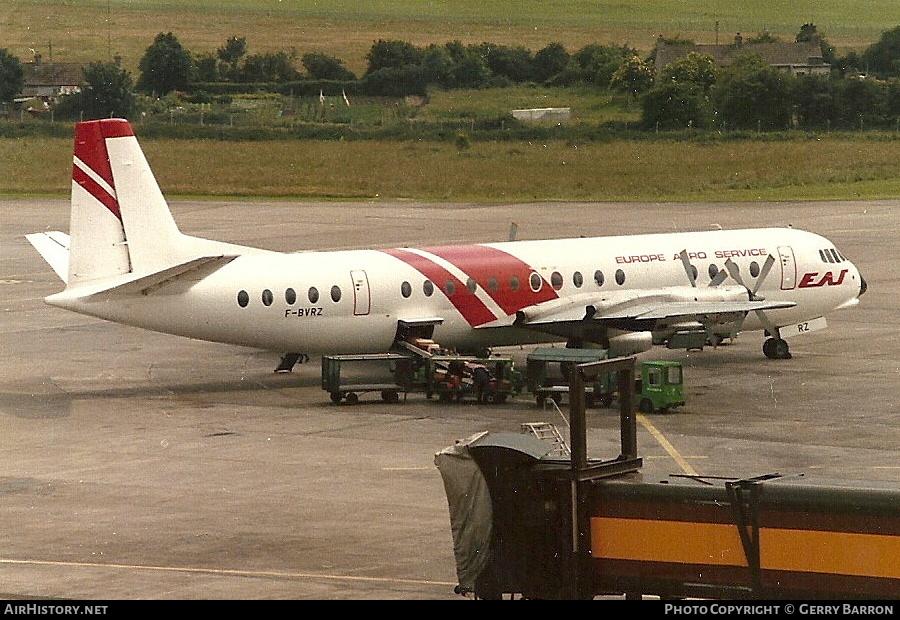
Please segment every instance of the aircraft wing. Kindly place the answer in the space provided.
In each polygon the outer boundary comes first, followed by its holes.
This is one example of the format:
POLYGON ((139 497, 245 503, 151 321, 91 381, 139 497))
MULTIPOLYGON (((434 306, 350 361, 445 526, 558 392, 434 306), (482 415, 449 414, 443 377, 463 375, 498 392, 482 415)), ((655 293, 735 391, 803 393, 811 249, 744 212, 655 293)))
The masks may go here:
POLYGON ((646 325, 655 321, 679 319, 707 322, 718 322, 735 319, 749 312, 793 307, 797 303, 788 301, 742 300, 687 300, 660 293, 642 295, 638 293, 624 299, 593 299, 583 296, 562 300, 554 300, 526 308, 517 313, 515 325, 545 329, 556 324, 566 324, 574 322, 590 322, 620 327, 630 323, 646 325))

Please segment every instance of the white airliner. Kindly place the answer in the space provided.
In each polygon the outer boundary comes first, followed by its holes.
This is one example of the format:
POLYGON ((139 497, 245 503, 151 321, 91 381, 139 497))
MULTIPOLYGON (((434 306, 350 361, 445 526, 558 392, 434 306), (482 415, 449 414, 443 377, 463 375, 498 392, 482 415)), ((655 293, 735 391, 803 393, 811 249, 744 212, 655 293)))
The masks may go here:
POLYGON ((186 236, 179 231, 129 123, 119 118, 79 123, 76 127, 69 234, 47 231, 26 236, 65 283, 65 290, 46 298, 47 303, 76 312, 168 334, 270 350, 285 354, 281 368, 290 368, 300 355, 386 352, 419 337, 462 352, 482 351, 493 346, 550 342, 608 349, 611 356, 639 353, 657 344, 692 350, 736 336, 739 331, 765 330, 764 354, 773 360, 791 357, 786 339, 825 327, 825 314, 856 305, 867 286, 856 267, 823 236, 790 228, 728 230, 428 247, 282 253, 186 236))

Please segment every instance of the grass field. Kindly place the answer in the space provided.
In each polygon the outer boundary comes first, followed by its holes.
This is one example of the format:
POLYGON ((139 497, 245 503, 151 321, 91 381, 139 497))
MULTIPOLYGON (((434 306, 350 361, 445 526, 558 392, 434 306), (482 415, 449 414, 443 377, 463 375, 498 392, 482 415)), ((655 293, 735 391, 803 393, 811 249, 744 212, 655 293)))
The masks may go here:
POLYGON ((691 38, 702 43, 715 43, 717 33, 723 43, 737 32, 755 33, 767 30, 789 41, 803 23, 813 22, 834 46, 861 49, 877 40, 881 32, 900 23, 896 0, 847 0, 831 1, 795 0, 708 0, 702 3, 685 0, 525 0, 503 2, 476 0, 383 0, 375 3, 356 0, 237 0, 85 0, 0 0, 0 47, 28 61, 34 49, 48 59, 83 62, 106 59, 121 53, 126 67, 135 72, 138 61, 157 33, 172 31, 192 53, 213 52, 231 36, 245 36, 251 53, 287 50, 328 53, 343 59, 348 67, 359 74, 365 69, 365 55, 376 39, 400 39, 420 45, 457 40, 469 43, 521 44, 535 51, 557 41, 573 52, 587 43, 627 44, 647 52, 659 34, 691 38))
MULTIPOLYGON (((694 140, 628 139, 582 144, 561 140, 546 143, 478 141, 463 149, 451 141, 361 142, 316 141, 232 142, 148 139, 142 141, 164 192, 171 196, 292 196, 300 198, 411 199, 495 201, 550 200, 755 200, 885 198, 900 194, 900 137, 895 131, 882 134, 795 136, 791 139, 694 140)), ((103 60, 119 52, 132 72, 156 33, 172 31, 192 53, 214 52, 229 36, 245 36, 251 53, 269 51, 324 52, 342 59, 358 75, 365 69, 365 56, 376 39, 399 39, 422 45, 453 40, 521 45, 535 51, 557 41, 573 52, 588 43, 627 44, 648 52, 659 34, 689 38, 706 43, 731 40, 735 32, 754 33, 766 30, 789 41, 803 23, 813 22, 834 46, 862 50, 900 21, 896 0, 791 1, 675 0, 527 0, 489 3, 482 0, 388 0, 366 3, 353 0, 113 0, 0 0, 0 45, 27 62, 34 50, 57 62, 103 60)), ((571 107, 579 122, 634 121, 637 112, 578 89, 519 88, 440 93, 418 114, 421 119, 496 117, 516 107, 571 107)), ((65 194, 69 192, 72 140, 30 137, 0 140, 0 194, 65 194)))
MULTIPOLYGON (((291 141, 225 143, 205 140, 141 140, 164 194, 171 196, 239 196, 381 200, 408 199, 517 202, 539 200, 737 201, 815 199, 893 198, 900 194, 897 164, 900 159, 900 138, 891 135, 882 140, 849 136, 829 136, 786 141, 742 140, 709 143, 642 140, 584 144, 548 143, 476 143, 462 151, 448 143, 385 142, 291 141)), ((22 195, 67 195, 70 186, 71 140, 34 138, 0 141, 0 192, 22 195)))

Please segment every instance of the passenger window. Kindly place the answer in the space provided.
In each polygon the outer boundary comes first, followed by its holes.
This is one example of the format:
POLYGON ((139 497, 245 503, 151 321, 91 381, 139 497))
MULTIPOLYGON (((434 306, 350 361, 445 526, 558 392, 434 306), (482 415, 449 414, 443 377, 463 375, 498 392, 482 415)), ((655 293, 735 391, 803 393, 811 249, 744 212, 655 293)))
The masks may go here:
POLYGON ((533 292, 537 292, 541 289, 542 285, 542 280, 541 276, 537 273, 533 272, 530 277, 530 287, 533 292))
POLYGON ((475 294, 477 287, 477 285, 474 279, 470 277, 470 278, 467 279, 466 285, 467 291, 471 294, 475 294))
POLYGON ((455 292, 455 285, 453 281, 451 280, 447 280, 445 286, 445 291, 448 296, 452 296, 455 292))
POLYGON ((274 298, 272 291, 268 289, 264 289, 262 293, 262 301, 265 306, 271 306, 273 302, 274 298))
POLYGON ((558 272, 554 271, 551 275, 551 283, 552 287, 556 290, 560 290, 563 285, 563 279, 562 275, 558 272))
POLYGON ((757 261, 753 261, 750 265, 750 275, 755 278, 759 276, 760 272, 760 267, 757 261))
POLYGON ((318 302, 319 298, 319 293, 316 287, 310 287, 308 293, 308 298, 310 302, 314 304, 318 302))
POLYGON ((577 288, 582 287, 583 283, 583 277, 580 271, 575 271, 573 274, 573 285, 577 288))
POLYGON ((710 279, 714 279, 718 274, 719 270, 718 266, 714 263, 709 264, 708 273, 710 279))
POLYGON ((288 305, 293 305, 296 301, 297 298, 295 290, 292 288, 287 288, 285 292, 285 300, 288 305))
POLYGON ((490 292, 495 293, 498 291, 499 287, 498 280, 494 277, 490 277, 488 280, 488 288, 490 292))
POLYGON ((244 290, 240 290, 237 296, 237 301, 239 306, 243 308, 249 304, 249 294, 244 290))
POLYGON ((594 279, 598 287, 602 286, 604 282, 604 275, 602 271, 598 270, 596 270, 594 275, 594 279))
POLYGON ((409 282, 403 281, 401 285, 401 293, 404 298, 408 298, 411 296, 412 288, 409 282))
POLYGON ((427 298, 428 297, 432 296, 434 292, 434 286, 432 281, 426 279, 423 283, 423 292, 427 298))
POLYGON ((619 269, 618 269, 615 274, 615 279, 617 283, 617 284, 622 285, 624 284, 625 278, 625 274, 623 270, 619 269))
POLYGON ((510 279, 510 290, 515 291, 519 290, 520 283, 518 278, 515 276, 511 276, 510 279))
POLYGON ((330 295, 332 300, 336 303, 340 301, 341 297, 341 290, 339 286, 335 285, 331 287, 330 295))

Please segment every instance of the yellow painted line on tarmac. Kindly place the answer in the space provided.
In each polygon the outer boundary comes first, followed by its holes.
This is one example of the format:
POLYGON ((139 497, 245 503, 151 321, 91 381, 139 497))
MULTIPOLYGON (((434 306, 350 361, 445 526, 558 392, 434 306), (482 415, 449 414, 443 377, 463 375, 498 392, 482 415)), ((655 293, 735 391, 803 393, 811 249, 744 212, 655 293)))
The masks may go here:
POLYGON ((645 429, 649 431, 666 452, 675 460, 682 469, 685 474, 693 476, 697 476, 698 474, 685 459, 665 437, 662 433, 655 428, 645 415, 638 413, 637 419, 645 429))
POLYGON ((62 567, 91 568, 121 570, 136 570, 178 573, 188 573, 212 575, 256 578, 315 579, 338 581, 378 582, 398 584, 456 586, 456 583, 441 581, 340 575, 279 571, 260 571, 183 567, 174 567, 143 565, 113 564, 84 562, 27 560, 21 559, 0 559, 0 565, 16 565, 62 567))

